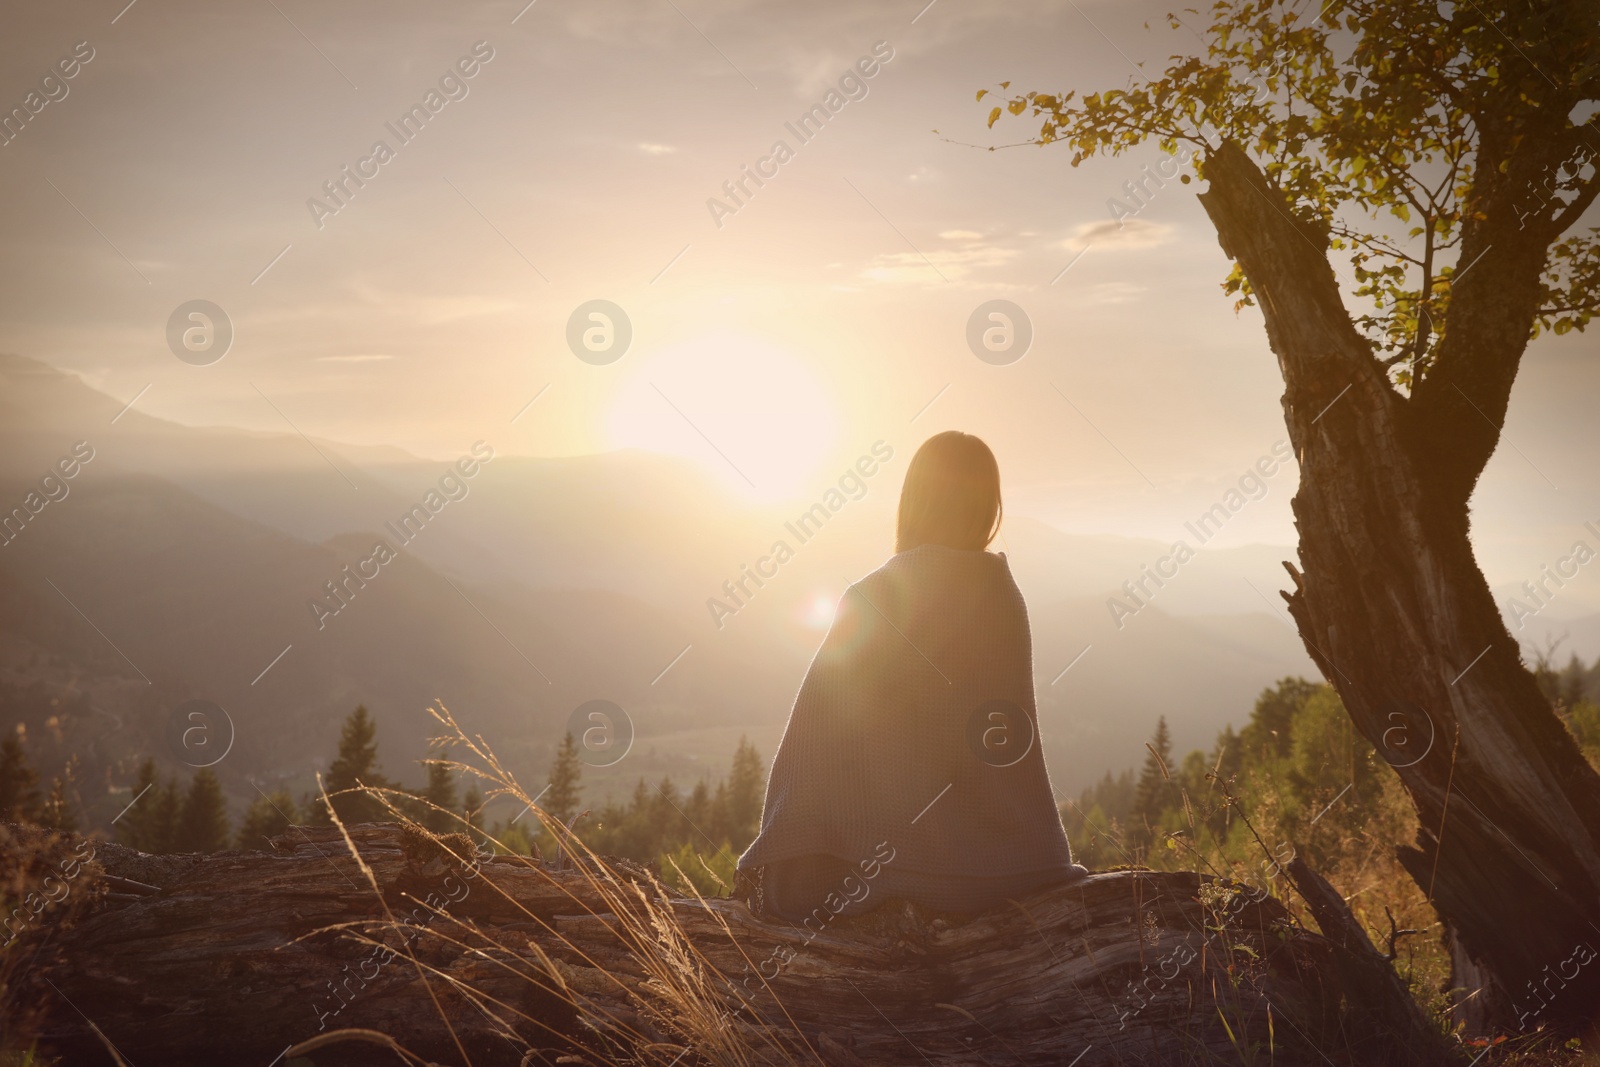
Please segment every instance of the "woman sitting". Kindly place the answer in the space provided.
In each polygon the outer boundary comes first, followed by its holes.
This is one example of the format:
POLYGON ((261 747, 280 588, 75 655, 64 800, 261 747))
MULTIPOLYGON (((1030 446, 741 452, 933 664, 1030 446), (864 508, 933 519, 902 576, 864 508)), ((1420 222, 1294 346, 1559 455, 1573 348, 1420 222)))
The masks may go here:
POLYGON ((832 625, 801 686, 772 766, 760 833, 738 862, 743 894, 757 913, 815 925, 898 897, 941 912, 974 913, 1048 885, 1083 877, 1087 870, 1073 863, 1039 744, 1033 683, 1031 637, 1026 608, 1004 555, 985 551, 999 529, 1002 512, 998 468, 991 450, 978 437, 951 431, 926 440, 908 467, 898 507, 896 553, 885 565, 845 590, 832 625))

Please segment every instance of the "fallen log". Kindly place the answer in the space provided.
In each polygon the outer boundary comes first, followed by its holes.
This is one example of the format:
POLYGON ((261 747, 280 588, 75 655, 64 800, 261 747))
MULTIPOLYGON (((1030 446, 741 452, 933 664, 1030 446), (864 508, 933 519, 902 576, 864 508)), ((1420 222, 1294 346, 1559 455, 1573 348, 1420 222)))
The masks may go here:
MULTIPOLYGON (((349 828, 354 857, 337 829, 296 827, 272 841, 273 851, 158 858, 100 841, 73 891, 93 899, 75 920, 29 928, 13 947, 29 962, 11 979, 16 1003, 31 1004, 40 1045, 74 1063, 114 1063, 110 1046, 129 1064, 353 1064, 398 1062, 371 1032, 384 1035, 424 1062, 475 1065, 566 1063, 1076 1064, 1162 1064, 1269 1061, 1278 1066, 1454 1062, 1423 1028, 1390 1026, 1385 1019, 1416 1020, 1415 1008, 1373 1011, 1373 997, 1405 996, 1399 982, 1349 990, 1340 981, 1373 967, 1374 950, 1348 958, 1354 923, 1328 938, 1302 927, 1279 902, 1262 891, 1200 875, 1129 869, 1101 873, 964 921, 893 901, 859 918, 818 917, 802 926, 759 921, 741 901, 691 899, 667 893, 650 871, 620 860, 559 871, 522 857, 478 857, 462 835, 438 838, 382 823, 349 828)), ((1317 906, 1336 911, 1343 903, 1325 894, 1317 906)))

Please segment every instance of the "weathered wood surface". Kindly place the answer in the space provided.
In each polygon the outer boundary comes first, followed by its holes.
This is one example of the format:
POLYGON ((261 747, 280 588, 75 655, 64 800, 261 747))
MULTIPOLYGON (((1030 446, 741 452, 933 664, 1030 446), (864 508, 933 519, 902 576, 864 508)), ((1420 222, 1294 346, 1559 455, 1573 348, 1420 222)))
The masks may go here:
MULTIPOLYGON (((429 1061, 448 1064, 588 1063, 1078 1064, 1238 1063, 1251 1047, 1278 1066, 1446 1062, 1339 990, 1339 944, 1298 927, 1275 899, 1188 873, 1106 872, 964 922, 923 915, 894 901, 870 915, 816 924, 821 932, 755 920, 742 902, 658 898, 703 961, 691 973, 704 991, 699 1028, 685 1025, 684 1003, 662 996, 648 964, 672 954, 672 940, 630 930, 616 913, 642 910, 609 898, 579 871, 558 872, 504 856, 472 869, 425 840, 386 825, 351 828, 358 850, 396 920, 412 914, 431 894, 446 907, 417 932, 386 923, 384 907, 334 831, 298 828, 275 840, 276 854, 228 852, 201 857, 151 857, 101 842, 94 863, 124 884, 68 928, 35 930, 23 942, 31 960, 18 979, 39 1007, 44 1042, 78 1063, 112 1062, 93 1026, 132 1064, 270 1064, 290 1046, 343 1027, 380 1030, 429 1061), (741 1035, 759 1054, 742 1062, 705 1039, 706 1032, 741 1035), (357 929, 416 956, 385 958, 348 936, 357 929), (418 975, 419 965, 461 982, 432 981, 434 1001, 418 975)), ((393 1053, 349 1043, 307 1053, 316 1064, 398 1063, 393 1053)), ((643 872, 634 871, 649 898, 657 893, 643 872)))

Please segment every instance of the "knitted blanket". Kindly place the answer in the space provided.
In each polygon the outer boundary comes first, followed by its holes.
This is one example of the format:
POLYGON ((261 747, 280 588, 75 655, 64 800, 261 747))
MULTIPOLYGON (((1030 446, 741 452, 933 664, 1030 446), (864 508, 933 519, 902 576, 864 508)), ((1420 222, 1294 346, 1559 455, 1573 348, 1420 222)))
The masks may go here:
POLYGON ((829 893, 857 912, 892 895, 944 911, 977 911, 1040 885, 1081 876, 1085 868, 1073 865, 1039 744, 1033 683, 1031 635, 1025 605, 1003 554, 925 546, 893 556, 885 565, 846 590, 829 633, 807 671, 773 762, 759 835, 738 861, 741 874, 764 885, 768 911, 796 918, 829 893), (850 878, 865 892, 848 891, 834 883, 850 878))

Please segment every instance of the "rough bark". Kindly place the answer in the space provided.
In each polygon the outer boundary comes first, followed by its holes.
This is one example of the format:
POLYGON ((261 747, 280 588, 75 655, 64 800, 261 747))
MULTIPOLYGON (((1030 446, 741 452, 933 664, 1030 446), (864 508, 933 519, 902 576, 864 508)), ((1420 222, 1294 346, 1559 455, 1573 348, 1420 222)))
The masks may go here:
MULTIPOLYGON (((101 843, 89 882, 102 887, 101 871, 120 882, 69 927, 34 931, 23 943, 29 959, 13 992, 36 1001, 42 1043, 79 1063, 111 1062, 100 1035, 133 1064, 273 1063, 288 1047, 344 1027, 381 1032, 431 1062, 478 1065, 536 1063, 705 1063, 1177 1064, 1239 1061, 1252 1046, 1280 1066, 1450 1062, 1435 1035, 1396 1020, 1414 1007, 1371 1008, 1387 987, 1348 991, 1339 983, 1356 959, 1344 929, 1332 940, 1301 928, 1274 898, 1189 873, 1106 872, 966 921, 930 916, 893 901, 868 915, 818 924, 820 932, 755 920, 741 902, 661 898, 684 942, 628 923, 659 891, 644 871, 619 866, 618 880, 636 879, 645 896, 609 896, 586 875, 502 857, 473 869, 429 839, 389 826, 360 826, 351 831, 378 893, 332 831, 296 829, 273 842, 278 852, 156 858, 101 843), (647 975, 687 944, 700 963, 681 972, 700 984, 699 1027, 647 975), (385 923, 380 897, 399 916, 431 893, 457 898, 415 935, 385 923), (742 1062, 709 1047, 707 1033, 739 1036, 756 1052, 742 1062), (379 964, 355 930, 411 951, 379 964), (432 994, 418 976, 418 965, 433 969, 432 994)), ((393 1052, 349 1042, 304 1053, 316 1063, 397 1062, 393 1052)))
MULTIPOLYGON (((1323 234, 1295 219, 1292 207, 1241 148, 1226 142, 1203 163, 1209 190, 1200 196, 1226 253, 1240 263, 1264 316, 1267 334, 1285 379, 1284 412, 1302 475, 1294 503, 1301 570, 1289 567, 1296 589, 1284 596, 1309 653, 1337 691, 1358 728, 1394 766, 1416 806, 1421 829, 1414 847, 1400 850, 1405 866, 1436 906, 1467 966, 1488 979, 1463 1003, 1473 1029, 1528 1030, 1547 1023, 1571 1033, 1590 1025, 1600 1004, 1600 967, 1580 964, 1586 946, 1600 946, 1600 782, 1526 669, 1472 554, 1466 498, 1499 433, 1498 424, 1528 329, 1528 315, 1515 322, 1526 286, 1495 293, 1469 275, 1454 294, 1451 315, 1494 319, 1496 335, 1479 343, 1515 347, 1496 362, 1480 351, 1451 365, 1492 392, 1487 414, 1461 414, 1477 464, 1468 478, 1459 462, 1436 468, 1438 407, 1424 409, 1426 421, 1394 390, 1343 305, 1323 234)), ((1527 271, 1528 252, 1507 247, 1486 257, 1486 279, 1527 271)))

